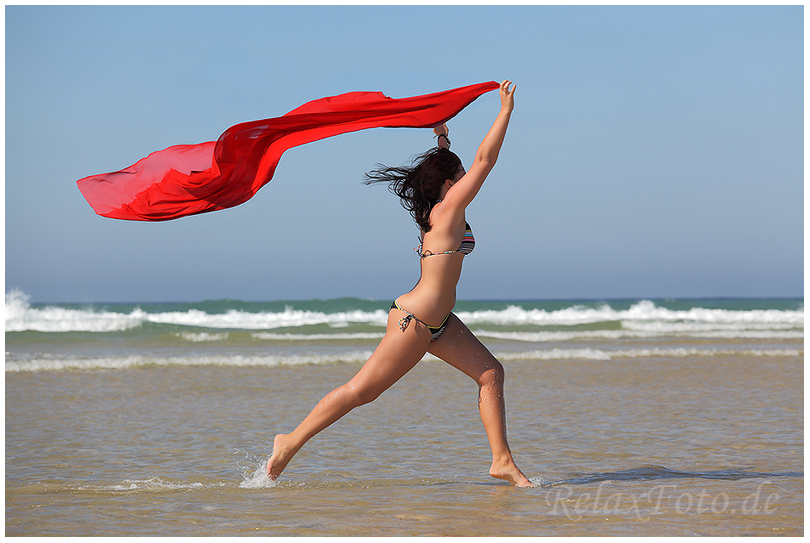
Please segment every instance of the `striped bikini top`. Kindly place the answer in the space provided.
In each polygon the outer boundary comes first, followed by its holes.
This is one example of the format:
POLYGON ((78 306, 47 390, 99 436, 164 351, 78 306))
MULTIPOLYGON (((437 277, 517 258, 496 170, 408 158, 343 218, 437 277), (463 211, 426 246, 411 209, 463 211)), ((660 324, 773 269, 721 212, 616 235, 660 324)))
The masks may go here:
POLYGON ((422 251, 422 244, 420 243, 419 247, 414 249, 421 258, 446 254, 460 253, 467 255, 471 253, 475 246, 475 240, 469 223, 464 223, 466 224, 463 238, 460 245, 459 249, 434 253, 430 251, 422 251))

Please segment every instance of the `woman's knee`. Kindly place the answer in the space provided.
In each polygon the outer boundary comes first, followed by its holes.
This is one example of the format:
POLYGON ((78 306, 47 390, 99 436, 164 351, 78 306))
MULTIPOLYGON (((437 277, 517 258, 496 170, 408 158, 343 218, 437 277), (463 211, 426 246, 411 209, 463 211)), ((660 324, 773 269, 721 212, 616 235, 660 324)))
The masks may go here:
POLYGON ((478 380, 479 386, 503 386, 505 378, 505 372, 503 366, 500 362, 493 358, 489 366, 480 376, 478 380))
POLYGON ((380 392, 369 390, 365 390, 358 392, 356 407, 362 406, 372 402, 380 396, 380 392))
POLYGON ((380 396, 381 392, 370 387, 369 387, 350 383, 344 386, 344 390, 345 398, 352 408, 358 407, 372 402, 380 396))

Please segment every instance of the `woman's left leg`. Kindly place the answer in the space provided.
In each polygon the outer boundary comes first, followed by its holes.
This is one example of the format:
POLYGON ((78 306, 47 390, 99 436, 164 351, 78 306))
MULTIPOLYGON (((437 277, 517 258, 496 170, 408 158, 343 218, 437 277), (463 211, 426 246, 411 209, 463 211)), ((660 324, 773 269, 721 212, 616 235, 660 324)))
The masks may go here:
POLYGON ((404 332, 399 325, 399 319, 408 314, 400 310, 391 310, 389 314, 386 333, 376 350, 355 376, 346 384, 328 393, 291 434, 277 434, 274 440, 273 452, 267 464, 267 472, 269 477, 274 480, 278 477, 292 458, 307 441, 355 408, 368 403, 375 399, 413 368, 424 356, 431 337, 427 327, 420 323, 412 323, 404 332))
POLYGON ((428 351, 469 376, 479 385, 479 410, 492 451, 493 459, 490 474, 494 477, 506 480, 517 486, 533 486, 516 465, 507 441, 506 428, 506 416, 504 398, 504 371, 502 365, 472 333, 457 316, 451 313, 444 331, 441 336, 430 344, 428 351))

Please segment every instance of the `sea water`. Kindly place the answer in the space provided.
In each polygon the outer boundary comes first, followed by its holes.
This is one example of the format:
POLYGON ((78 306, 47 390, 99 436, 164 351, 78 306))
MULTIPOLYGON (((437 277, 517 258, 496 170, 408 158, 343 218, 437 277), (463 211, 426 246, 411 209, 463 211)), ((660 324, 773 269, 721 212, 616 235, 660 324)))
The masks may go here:
POLYGON ((6 293, 6 535, 15 535, 651 535, 801 535, 803 531, 803 299, 505 301, 459 301, 454 311, 507 368, 506 397, 509 438, 517 463, 537 488, 515 489, 487 476, 491 456, 477 409, 477 388, 471 380, 430 355, 377 401, 356 410, 309 442, 276 482, 268 480, 263 470, 275 433, 291 431, 323 395, 352 377, 382 339, 389 301, 352 299, 261 302, 222 300, 193 303, 115 304, 33 304, 21 291, 6 293))

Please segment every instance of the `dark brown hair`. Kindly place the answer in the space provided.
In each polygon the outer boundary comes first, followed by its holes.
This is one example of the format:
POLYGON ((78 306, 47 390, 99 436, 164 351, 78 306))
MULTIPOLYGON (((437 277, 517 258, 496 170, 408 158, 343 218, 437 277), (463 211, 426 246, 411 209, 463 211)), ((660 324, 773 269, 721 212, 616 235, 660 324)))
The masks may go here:
POLYGON ((383 182, 388 183, 389 191, 400 197, 401 205, 408 210, 420 228, 427 233, 431 228, 429 220, 431 210, 438 201, 445 180, 454 180, 462 167, 461 161, 456 154, 444 148, 434 148, 414 158, 410 166, 390 167, 378 164, 378 168, 366 174, 366 185, 383 182))

